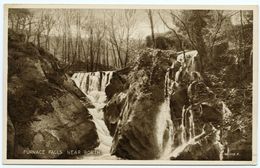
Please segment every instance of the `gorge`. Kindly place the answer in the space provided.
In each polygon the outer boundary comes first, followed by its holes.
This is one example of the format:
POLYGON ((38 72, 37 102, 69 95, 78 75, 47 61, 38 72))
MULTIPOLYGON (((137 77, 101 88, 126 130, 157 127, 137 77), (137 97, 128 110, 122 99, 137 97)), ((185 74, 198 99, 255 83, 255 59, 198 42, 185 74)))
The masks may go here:
POLYGON ((76 72, 71 76, 60 70, 57 61, 48 53, 30 43, 22 43, 10 34, 9 39, 9 57, 10 65, 8 80, 8 157, 13 158, 25 159, 39 158, 43 159, 48 158, 55 159, 66 158, 107 160, 112 159, 123 159, 146 160, 154 159, 171 160, 220 160, 225 159, 223 154, 228 152, 226 137, 229 131, 225 129, 225 125, 229 120, 231 113, 225 104, 207 86, 199 72, 198 57, 197 51, 187 51, 183 53, 177 53, 169 50, 147 49, 140 51, 132 65, 128 68, 114 71, 76 72), (58 151, 43 155, 29 152, 25 153, 22 151, 39 151, 37 150, 58 151), (86 151, 86 153, 78 152, 72 151, 86 151), (74 157, 70 155, 76 153, 74 157))

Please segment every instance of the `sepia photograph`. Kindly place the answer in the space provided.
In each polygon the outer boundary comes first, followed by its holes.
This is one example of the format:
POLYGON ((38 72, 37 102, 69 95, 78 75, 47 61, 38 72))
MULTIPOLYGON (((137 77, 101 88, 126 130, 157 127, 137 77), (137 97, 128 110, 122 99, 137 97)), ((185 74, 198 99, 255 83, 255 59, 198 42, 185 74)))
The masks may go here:
POLYGON ((75 162, 75 164, 136 164, 128 161, 137 161, 142 164, 177 164, 194 163, 201 164, 236 163, 252 165, 256 163, 256 116, 257 68, 256 30, 258 23, 258 6, 195 7, 175 6, 157 6, 67 5, 5 5, 5 86, 4 137, 4 162, 8 164, 24 163, 45 164, 57 162, 63 164, 75 162))

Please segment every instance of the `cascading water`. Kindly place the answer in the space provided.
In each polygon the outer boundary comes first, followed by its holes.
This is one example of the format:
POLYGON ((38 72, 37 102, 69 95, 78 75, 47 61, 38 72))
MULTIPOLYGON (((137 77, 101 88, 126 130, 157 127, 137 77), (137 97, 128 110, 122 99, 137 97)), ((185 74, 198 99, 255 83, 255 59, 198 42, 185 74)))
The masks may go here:
MULTIPOLYGON (((189 146, 188 150, 192 148, 193 145, 195 151, 199 149, 205 151, 207 151, 213 145, 219 146, 217 148, 221 147, 221 144, 219 142, 219 137, 220 131, 215 128, 210 122, 206 123, 200 118, 203 113, 202 105, 199 105, 199 113, 195 111, 197 105, 192 103, 190 98, 189 103, 182 106, 182 110, 174 111, 170 113, 173 120, 174 130, 172 139, 174 140, 173 145, 171 145, 171 153, 167 152, 166 159, 168 155, 173 159, 177 157, 182 153, 188 152, 184 150, 189 146), (179 124, 175 113, 179 113, 181 118, 181 122, 179 124), (201 144, 205 145, 205 148, 200 148, 201 144), (212 145, 207 143, 212 142, 212 145), (194 121, 196 116, 196 122, 194 121), (199 144, 199 147, 195 146, 199 144), (210 139, 208 142, 207 138, 210 139)), ((180 90, 186 87, 187 88, 192 84, 192 80, 200 80, 192 76, 194 73, 198 76, 196 71, 198 68, 196 64, 196 58, 198 53, 194 51, 185 53, 185 60, 183 54, 179 55, 172 65, 168 70, 165 77, 165 95, 166 99, 171 99, 171 95, 173 95, 180 90)), ((231 113, 223 103, 222 114, 229 114, 231 113)), ((218 149, 221 155, 221 150, 223 149, 218 149)), ((199 154, 201 151, 196 152, 199 154)), ((222 159, 221 156, 218 158, 222 159)))
MULTIPOLYGON (((188 141, 187 141, 176 148, 171 152, 170 156, 173 157, 177 157, 185 148, 186 147, 189 145, 195 144, 197 139, 198 139, 204 135, 205 133, 204 128, 201 133, 201 134, 198 135, 192 138, 188 141)), ((199 143, 198 141, 197 143, 199 143)))
POLYGON ((109 151, 112 144, 112 137, 111 137, 107 128, 104 122, 103 115, 103 109, 106 104, 106 100, 107 100, 106 96, 105 91, 106 86, 108 85, 112 77, 113 73, 113 71, 103 71, 99 72, 81 72, 73 74, 72 78, 75 82, 75 83, 79 89, 80 88, 83 93, 88 97, 91 102, 95 107, 96 108, 90 108, 88 109, 90 113, 93 117, 93 120, 96 126, 98 135, 99 136, 100 144, 95 150, 91 156, 91 152, 84 156, 83 157, 82 159, 115 159, 115 157, 110 156, 110 155, 109 151))
MULTIPOLYGON (((179 58, 173 62, 173 64, 169 70, 165 75, 165 88, 164 90, 165 98, 158 110, 157 116, 156 117, 155 130, 154 134, 157 141, 157 146, 159 150, 158 157, 160 159, 173 159, 186 152, 186 148, 194 145, 194 150, 201 150, 198 155, 209 149, 211 149, 212 145, 221 147, 220 140, 219 142, 220 131, 215 128, 210 122, 205 123, 205 120, 201 120, 201 116, 204 112, 202 108, 203 102, 202 105, 198 105, 200 111, 196 113, 197 104, 193 104, 188 94, 190 86, 196 82, 190 80, 196 80, 195 78, 191 78, 192 74, 196 68, 195 61, 195 57, 197 57, 197 52, 191 52, 186 55, 187 56, 184 60, 179 58), (185 93, 187 92, 187 98, 189 102, 185 105, 180 102, 180 110, 171 111, 170 101, 172 97, 170 96, 183 89, 185 93), (195 148, 198 144, 203 147, 195 148), (185 86, 187 91, 185 91, 185 86)), ((92 116, 97 128, 98 135, 100 140, 100 144, 97 150, 101 151, 101 156, 84 156, 84 159, 117 159, 110 156, 110 148, 112 144, 112 138, 104 122, 103 113, 103 108, 106 104, 106 98, 105 89, 112 77, 113 73, 112 71, 106 71, 104 72, 99 72, 75 73, 72 77, 76 84, 85 94, 91 101, 95 108, 89 109, 89 111, 92 116)), ((221 108, 223 114, 229 114, 231 113, 223 102, 221 108)), ((128 105, 126 101, 126 107, 128 105)), ((222 159, 221 155, 219 158, 222 159)))
POLYGON ((182 110, 182 120, 180 128, 181 126, 181 145, 185 144, 187 142, 186 137, 185 124, 184 126, 185 120, 185 113, 186 111, 184 107, 182 110))
POLYGON ((173 138, 173 125, 171 120, 170 113, 169 99, 167 97, 165 100, 159 108, 159 109, 156 122, 156 130, 157 142, 160 150, 160 154, 159 155, 160 159, 168 159, 172 148, 173 138))
POLYGON ((189 110, 190 115, 189 120, 189 124, 190 126, 189 131, 190 135, 190 139, 194 138, 195 134, 195 126, 194 119, 193 115, 194 117, 192 110, 189 110))
MULTIPOLYGON (((173 124, 171 118, 170 106, 170 102, 169 104, 171 94, 174 92, 176 87, 178 87, 179 83, 178 79, 181 72, 182 67, 180 66, 186 61, 180 56, 178 56, 177 60, 173 63, 171 67, 168 71, 165 76, 165 88, 164 92, 165 96, 165 100, 164 102, 159 109, 157 120, 156 125, 157 123, 157 133, 156 133, 158 141, 158 145, 161 146, 161 153, 160 158, 163 159, 169 159, 169 156, 173 155, 173 156, 178 154, 176 153, 179 153, 189 144, 194 141, 195 135, 195 127, 193 114, 191 110, 188 110, 183 107, 182 114, 182 118, 180 127, 181 129, 181 140, 180 144, 177 148, 173 148, 174 144, 173 145, 174 141, 173 124), (169 136, 164 136, 167 134, 169 136)), ((190 59, 193 59, 193 57, 197 56, 197 52, 190 52, 188 55, 190 59)))
POLYGON ((78 88, 79 87, 87 96, 89 92, 94 91, 100 91, 104 92, 106 87, 109 84, 111 77, 112 79, 113 71, 100 71, 98 72, 80 72, 73 74, 72 79, 73 80, 74 80, 78 88))
POLYGON ((181 144, 185 144, 186 143, 192 139, 196 136, 195 133, 195 125, 194 121, 193 112, 192 110, 188 108, 188 109, 183 108, 182 115, 182 121, 181 126, 182 130, 181 134, 182 140, 181 144))

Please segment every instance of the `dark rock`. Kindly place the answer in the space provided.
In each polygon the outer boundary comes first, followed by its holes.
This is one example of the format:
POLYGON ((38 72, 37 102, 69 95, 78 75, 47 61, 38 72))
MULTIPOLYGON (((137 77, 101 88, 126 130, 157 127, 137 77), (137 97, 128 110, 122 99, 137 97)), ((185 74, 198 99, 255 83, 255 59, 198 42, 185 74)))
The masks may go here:
POLYGON ((113 136, 115 132, 120 115, 121 112, 125 103, 126 98, 126 94, 122 92, 118 94, 115 94, 112 98, 104 108, 104 120, 107 127, 109 131, 111 136, 113 136))
POLYGON ((226 41, 221 41, 219 42, 213 46, 213 52, 212 50, 213 54, 213 57, 216 57, 222 55, 227 51, 229 46, 228 47, 228 42, 226 41))
POLYGON ((158 141, 156 133, 156 120, 160 107, 164 102, 164 81, 166 72, 170 65, 169 57, 168 57, 158 50, 147 50, 142 52, 141 52, 132 71, 129 75, 129 80, 130 86, 126 93, 126 101, 120 115, 120 119, 117 126, 113 141, 113 144, 111 150, 111 154, 115 155, 122 158, 131 159, 155 159, 159 157, 161 151, 161 147, 158 141))
POLYGON ((209 123, 209 122, 213 124, 217 124, 216 125, 221 123, 223 119, 223 117, 222 110, 220 110, 216 108, 213 106, 206 104, 202 104, 201 107, 202 113, 200 117, 201 117, 201 121, 205 123, 209 123))
POLYGON ((172 120, 180 119, 182 116, 182 112, 183 106, 187 106, 189 105, 189 101, 187 93, 187 88, 180 88, 178 89, 174 92, 172 94, 170 98, 170 104, 171 114, 172 120))
POLYGON ((92 117, 89 113, 85 105, 82 103, 84 94, 78 89, 70 78, 60 70, 57 61, 53 56, 41 49, 39 49, 30 43, 23 43, 13 34, 9 34, 11 39, 8 44, 8 59, 9 63, 8 76, 8 114, 10 117, 8 124, 10 135, 8 139, 10 157, 20 159, 38 158, 43 159, 66 158, 72 157, 66 154, 66 150, 90 150, 95 148, 99 143, 95 125, 92 120, 92 117), (45 150, 45 154, 33 153, 27 151, 45 150), (12 122, 15 131, 14 142, 15 142, 13 147, 13 136, 12 122), (52 153, 51 150, 59 150, 59 153, 52 153), (15 152, 13 157, 12 153, 13 149, 15 152))
POLYGON ((10 119, 9 114, 7 117, 7 159, 15 158, 14 157, 15 152, 14 154, 15 143, 15 129, 11 120, 10 119))
POLYGON ((110 78, 110 83, 106 86, 105 90, 106 96, 107 94, 107 99, 110 100, 113 96, 114 94, 124 91, 126 88, 126 84, 127 86, 126 80, 125 80, 116 72, 114 72, 111 79, 110 78))
POLYGON ((192 103, 199 103, 214 99, 215 98, 215 94, 206 86, 204 82, 196 81, 195 81, 191 83, 188 88, 188 95, 191 102, 192 103))

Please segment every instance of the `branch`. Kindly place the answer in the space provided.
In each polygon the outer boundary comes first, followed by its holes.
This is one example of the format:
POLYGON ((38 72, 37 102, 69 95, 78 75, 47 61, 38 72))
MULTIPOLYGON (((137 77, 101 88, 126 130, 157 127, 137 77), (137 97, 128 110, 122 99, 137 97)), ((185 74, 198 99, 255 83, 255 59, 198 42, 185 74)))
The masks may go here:
POLYGON ((218 12, 218 18, 219 22, 217 24, 218 28, 217 28, 215 33, 214 33, 210 47, 210 56, 212 55, 213 49, 217 36, 218 32, 219 33, 222 26, 223 21, 228 18, 233 16, 238 13, 240 12, 238 11, 234 12, 232 14, 228 15, 225 16, 220 19, 220 17, 219 19, 220 15, 218 12))
POLYGON ((220 17, 218 12, 218 19, 219 21, 216 26, 218 26, 215 33, 214 33, 210 47, 210 56, 212 56, 213 49, 217 36, 218 32, 219 33, 223 22, 226 18, 227 17, 222 17, 220 20, 219 16, 220 17))
POLYGON ((196 49, 197 48, 194 41, 192 40, 189 30, 187 26, 184 22, 184 21, 180 19, 180 18, 171 11, 170 13, 172 17, 174 17, 178 19, 182 24, 185 30, 186 31, 189 38, 189 40, 194 48, 196 49))
POLYGON ((158 13, 160 17, 160 18, 166 27, 172 31, 175 35, 177 38, 179 42, 180 47, 183 52, 184 56, 184 62, 185 60, 185 51, 182 46, 182 42, 179 36, 175 30, 168 25, 161 15, 159 11, 158 13))

